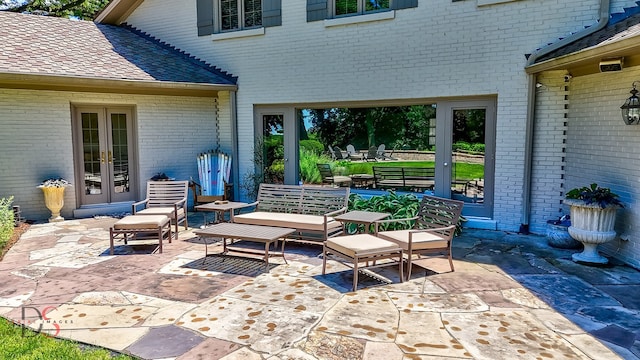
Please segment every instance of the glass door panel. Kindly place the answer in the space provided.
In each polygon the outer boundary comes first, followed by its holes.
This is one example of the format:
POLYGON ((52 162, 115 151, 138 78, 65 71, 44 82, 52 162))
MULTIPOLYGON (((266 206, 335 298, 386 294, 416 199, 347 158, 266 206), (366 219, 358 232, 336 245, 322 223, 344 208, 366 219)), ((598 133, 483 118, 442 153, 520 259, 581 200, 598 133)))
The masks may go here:
POLYGON ((486 109, 458 109, 453 111, 453 141, 452 152, 451 185, 452 198, 461 200, 467 203, 482 203, 484 200, 484 180, 485 158, 484 154, 485 146, 485 127, 486 109))
POLYGON ((106 171, 105 160, 105 151, 100 145, 106 141, 100 128, 102 121, 100 121, 98 112, 81 112, 82 139, 83 161, 83 191, 87 199, 91 199, 89 203, 98 203, 107 202, 108 198, 104 188, 103 176, 106 171))
POLYGON ((132 146, 131 142, 132 136, 130 135, 131 123, 131 117, 127 112, 109 112, 109 118, 108 127, 111 129, 107 152, 107 158, 110 174, 110 186, 111 202, 127 201, 132 198, 130 181, 131 181, 129 162, 131 158, 132 146))
POLYGON ((263 168, 264 182, 272 184, 284 184, 284 115, 279 114, 262 115, 263 132, 262 136, 263 142, 262 146, 263 152, 263 168))

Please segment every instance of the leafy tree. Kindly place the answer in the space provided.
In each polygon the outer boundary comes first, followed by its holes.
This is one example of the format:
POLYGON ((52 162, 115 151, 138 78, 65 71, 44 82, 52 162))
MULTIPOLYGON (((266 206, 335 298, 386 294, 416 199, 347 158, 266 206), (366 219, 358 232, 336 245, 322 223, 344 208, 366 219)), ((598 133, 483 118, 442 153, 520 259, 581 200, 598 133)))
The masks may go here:
POLYGON ((72 17, 90 21, 101 9, 105 7, 109 0, 0 0, 0 10, 13 12, 28 13, 59 17, 72 17))
POLYGON ((315 133, 325 146, 337 145, 343 148, 348 144, 352 144, 357 148, 364 149, 384 143, 389 146, 402 145, 416 149, 429 149, 432 144, 429 143, 430 129, 430 120, 435 118, 435 109, 428 105, 411 106, 366 108, 336 108, 308 110, 313 126, 311 131, 315 133))

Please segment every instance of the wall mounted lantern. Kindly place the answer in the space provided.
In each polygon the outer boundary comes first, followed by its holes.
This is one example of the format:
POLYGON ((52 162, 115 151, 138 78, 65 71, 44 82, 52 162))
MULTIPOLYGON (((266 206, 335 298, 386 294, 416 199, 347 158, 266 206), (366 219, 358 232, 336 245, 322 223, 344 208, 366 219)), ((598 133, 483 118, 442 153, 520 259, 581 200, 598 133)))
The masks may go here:
POLYGON ((632 85, 633 89, 629 92, 633 95, 628 98, 625 102, 621 107, 623 120, 626 125, 636 125, 640 124, 640 100, 637 95, 638 91, 636 88, 636 81, 634 81, 632 85))

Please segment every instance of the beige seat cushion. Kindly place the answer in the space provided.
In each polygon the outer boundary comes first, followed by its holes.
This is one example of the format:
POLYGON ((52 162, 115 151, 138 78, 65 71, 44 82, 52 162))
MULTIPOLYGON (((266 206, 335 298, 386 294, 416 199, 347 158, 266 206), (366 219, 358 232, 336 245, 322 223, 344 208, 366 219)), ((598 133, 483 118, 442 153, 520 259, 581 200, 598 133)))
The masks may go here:
MULTIPOLYGON (((412 250, 418 250, 447 248, 448 245, 446 240, 439 236, 431 233, 423 232, 418 233, 414 233, 412 241, 412 250)), ((408 250, 409 240, 409 234, 410 230, 396 230, 394 231, 389 231, 379 232, 377 236, 395 243, 402 247, 404 251, 408 250)))
POLYGON ((117 221, 112 227, 116 230, 137 230, 152 229, 156 230, 160 227, 166 225, 170 220, 167 216, 163 215, 130 215, 132 216, 127 216, 117 221))
MULTIPOLYGON (((140 211, 137 211, 136 214, 147 215, 163 215, 173 217, 174 207, 149 207, 151 208, 146 208, 140 211)), ((183 218, 185 213, 184 208, 180 207, 177 209, 178 219, 183 218)))
POLYGON ((383 254, 398 251, 400 249, 398 245, 392 242, 367 234, 356 234, 358 235, 340 236, 327 239, 325 245, 327 248, 335 250, 352 258, 376 254, 383 254))
POLYGON ((349 177, 347 176, 337 175, 332 177, 331 177, 334 183, 346 183, 350 184, 352 181, 353 180, 349 177))
MULTIPOLYGON (((271 212, 262 212, 258 211, 234 216, 234 223, 257 225, 294 228, 300 230, 324 231, 324 217, 319 215, 310 215, 294 214, 271 212)), ((331 229, 343 226, 340 222, 330 219, 327 224, 327 228, 331 229)))

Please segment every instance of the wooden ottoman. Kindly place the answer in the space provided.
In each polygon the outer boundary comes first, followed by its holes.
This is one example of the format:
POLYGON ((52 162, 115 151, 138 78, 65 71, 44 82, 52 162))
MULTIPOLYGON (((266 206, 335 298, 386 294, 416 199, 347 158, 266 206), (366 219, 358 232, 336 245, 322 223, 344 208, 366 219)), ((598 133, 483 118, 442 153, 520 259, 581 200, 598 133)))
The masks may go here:
POLYGON ((110 255, 114 255, 114 240, 120 236, 126 245, 128 240, 139 240, 158 239, 159 243, 158 250, 162 254, 163 246, 163 240, 166 236, 171 244, 171 223, 170 218, 164 215, 130 215, 118 220, 110 229, 110 255))
POLYGON ((391 265, 387 263, 375 265, 377 260, 398 258, 400 282, 404 282, 403 271, 403 251, 397 244, 374 236, 369 234, 356 234, 358 235, 342 236, 330 238, 324 242, 323 249, 323 265, 322 274, 325 275, 327 255, 331 254, 347 260, 351 262, 353 266, 353 291, 357 290, 359 263, 366 262, 365 266, 359 268, 375 268, 391 265), (367 264, 371 261, 372 265, 367 264))

